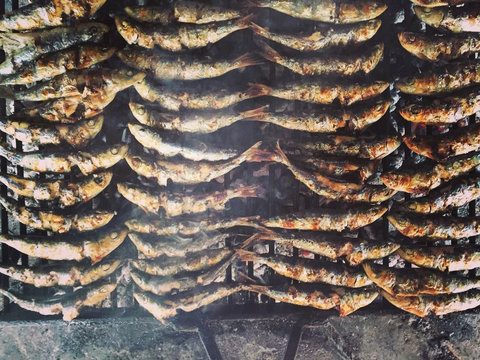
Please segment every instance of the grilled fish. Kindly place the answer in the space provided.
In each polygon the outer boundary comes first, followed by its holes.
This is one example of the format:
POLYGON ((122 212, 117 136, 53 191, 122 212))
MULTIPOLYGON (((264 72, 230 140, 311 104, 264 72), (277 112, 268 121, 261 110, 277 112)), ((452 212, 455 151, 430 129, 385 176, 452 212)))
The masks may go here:
POLYGON ((341 23, 345 24, 358 22, 373 19, 381 15, 387 8, 385 4, 379 1, 362 0, 353 2, 345 1, 323 0, 302 0, 298 1, 288 0, 249 0, 252 6, 271 8, 279 12, 298 18, 338 24, 341 23))
POLYGON ((161 207, 164 210, 167 217, 180 216, 178 215, 201 213, 210 210, 220 211, 225 210, 227 202, 234 198, 263 197, 265 191, 261 185, 243 186, 226 190, 194 195, 189 195, 184 192, 173 192, 165 190, 152 190, 126 183, 119 183, 117 186, 118 192, 129 201, 137 205, 147 212, 158 213, 161 207))
POLYGON ((58 235, 54 237, 29 235, 0 235, 0 242, 9 246, 29 256, 52 260, 70 260, 81 261, 84 259, 90 259, 93 264, 97 263, 123 243, 127 233, 127 229, 123 226, 108 229, 100 232, 77 234, 74 236, 70 235, 66 236, 58 235))
POLYGON ((80 265, 69 263, 60 263, 30 267, 15 265, 8 266, 4 265, 0 265, 0 273, 9 277, 14 280, 33 285, 36 287, 69 286, 87 285, 98 280, 106 277, 112 274, 121 264, 121 260, 107 260, 93 266, 84 265, 80 265))
POLYGON ((366 41, 372 38, 378 31, 382 23, 380 19, 376 19, 365 22, 349 25, 322 28, 308 34, 297 34, 276 32, 272 32, 254 23, 250 23, 250 29, 256 34, 265 38, 281 44, 299 51, 317 51, 330 48, 358 44, 366 41))
POLYGON ((408 237, 413 238, 455 239, 459 239, 479 235, 480 233, 480 223, 477 217, 445 217, 441 215, 426 215, 420 216, 415 213, 408 213, 396 212, 387 216, 389 221, 399 232, 408 237))
POLYGON ((223 21, 238 18, 242 16, 241 7, 245 4, 241 1, 229 1, 228 4, 233 7, 226 8, 222 6, 216 6, 216 4, 202 1, 182 0, 176 0, 174 3, 174 18, 181 23, 191 23, 202 24, 223 21))
POLYGON ((115 18, 116 27, 119 33, 125 40, 130 45, 134 44, 142 47, 153 49, 155 45, 165 50, 175 52, 187 49, 194 49, 201 48, 219 41, 234 32, 248 28, 252 15, 237 19, 221 22, 217 22, 205 24, 179 24, 163 27, 137 22, 126 17, 117 15, 115 18))
POLYGON ((418 102, 399 108, 399 114, 405 119, 412 122, 421 122, 430 125, 443 125, 453 123, 470 116, 480 111, 480 94, 478 89, 458 95, 439 98, 436 98, 431 101, 426 101, 418 102))
POLYGON ((437 161, 442 161, 442 162, 451 157, 465 154, 476 151, 480 148, 480 124, 473 123, 471 125, 452 130, 446 133, 437 135, 421 136, 409 136, 402 139, 409 149, 416 153, 437 161))
POLYGON ((306 57, 298 56, 290 56, 282 55, 262 41, 260 44, 260 55, 269 61, 285 67, 298 74, 311 76, 316 75, 339 75, 346 76, 353 75, 357 73, 368 74, 376 67, 383 55, 384 45, 382 43, 372 47, 365 52, 360 54, 346 54, 342 57, 327 55, 310 55, 306 57))
POLYGON ((468 173, 478 165, 480 164, 480 154, 474 153, 449 159, 444 163, 438 163, 431 167, 420 169, 401 169, 394 171, 383 173, 380 178, 387 187, 409 193, 426 193, 442 184, 455 178, 468 173))
POLYGON ((8 174, 0 174, 0 182, 8 188, 20 196, 32 198, 38 201, 47 200, 56 200, 64 206, 70 206, 81 203, 87 202, 99 194, 110 184, 113 174, 114 173, 105 171, 77 179, 67 180, 43 180, 22 178, 8 174))
POLYGON ((197 80, 217 77, 227 73, 233 70, 260 64, 261 62, 255 55, 246 53, 234 59, 223 60, 201 59, 192 55, 186 54, 181 55, 163 54, 157 53, 137 47, 130 47, 119 51, 117 55, 125 64, 135 69, 148 72, 158 79, 171 80, 197 80))
POLYGON ((474 2, 477 0, 410 0, 414 3, 420 6, 427 7, 453 6, 458 5, 470 2, 474 2))
POLYGON ((267 227, 271 227, 296 230, 331 231, 342 231, 346 229, 355 230, 370 224, 379 219, 387 211, 387 207, 383 206, 364 207, 350 206, 347 210, 331 209, 321 209, 317 210, 313 213, 302 215, 296 215, 292 214, 270 218, 271 219, 260 220, 261 224, 267 227))
POLYGON ((21 142, 36 145, 46 145, 50 144, 59 145, 66 142, 75 148, 83 148, 102 130, 104 119, 103 114, 93 118, 80 121, 72 125, 62 124, 64 125, 56 125, 24 121, 7 120, 6 122, 0 122, 0 130, 10 135, 21 142))
POLYGON ((385 115, 391 104, 389 100, 381 100, 372 105, 364 105, 346 109, 336 109, 326 108, 302 113, 298 112, 289 112, 283 111, 279 113, 273 112, 267 112, 264 107, 257 108, 243 113, 251 120, 271 123, 288 129, 318 133, 324 133, 335 132, 340 129, 347 128, 356 131, 363 130, 372 124, 378 121, 385 115))
POLYGON ((398 296, 417 296, 421 294, 443 294, 458 293, 480 288, 480 279, 473 279, 467 278, 425 269, 406 269, 390 268, 369 262, 363 264, 364 271, 374 283, 391 295, 398 296))
POLYGON ((417 297, 413 297, 393 296, 383 291, 381 295, 393 305, 405 311, 421 317, 425 317, 431 313, 438 315, 443 315, 455 312, 463 311, 474 308, 480 305, 480 291, 473 290, 468 292, 457 294, 435 295, 421 295, 417 297))
POLYGON ((474 85, 480 83, 480 63, 473 61, 465 61, 449 64, 436 71, 425 71, 410 77, 403 78, 396 82, 395 87, 404 93, 418 95, 433 95, 447 93, 474 85))
POLYGON ((173 15, 173 10, 169 7, 164 7, 154 6, 150 7, 142 6, 128 6, 124 8, 125 13, 130 17, 135 20, 140 21, 151 23, 158 23, 164 25, 171 23, 174 19, 173 15))
POLYGON ((464 246, 460 247, 454 246, 428 247, 424 247, 402 246, 397 252, 402 258, 418 266, 450 272, 453 271, 460 271, 476 269, 480 267, 480 249, 475 246, 464 246))
POLYGON ((266 265, 274 270, 278 274, 297 280, 309 283, 323 282, 333 285, 355 288, 363 287, 372 284, 363 271, 337 263, 299 258, 295 258, 279 255, 263 255, 239 249, 237 253, 241 260, 246 261, 253 261, 257 263, 266 265))
POLYGON ((204 143, 200 142, 195 143, 194 141, 183 138, 172 139, 165 136, 166 134, 158 132, 147 126, 140 124, 129 123, 128 126, 130 133, 134 136, 136 140, 146 148, 156 150, 162 157, 173 157, 180 154, 183 158, 195 161, 219 161, 231 159, 238 156, 238 151, 231 149, 224 149, 212 147, 204 143))
POLYGON ((224 109, 207 111, 186 113, 185 112, 175 113, 167 112, 148 107, 142 104, 131 102, 129 104, 132 114, 141 124, 161 130, 176 131, 188 133, 211 133, 216 131, 221 128, 229 126, 236 122, 244 119, 248 119, 248 116, 253 115, 249 111, 243 112, 239 112, 232 109, 224 109))
POLYGON ((281 302, 297 305, 311 307, 322 310, 326 310, 334 308, 338 308, 341 316, 346 316, 363 307, 367 306, 376 299, 380 292, 373 289, 354 289, 335 287, 330 287, 307 284, 295 284, 297 285, 281 286, 250 285, 249 290, 257 293, 262 294, 281 302))
POLYGON ((256 83, 252 84, 247 94, 252 97, 263 96, 271 96, 288 100, 296 100, 311 103, 326 104, 330 104, 337 100, 343 105, 351 105, 357 102, 369 99, 382 93, 388 88, 389 84, 383 81, 354 83, 342 83, 335 85, 315 79, 303 79, 300 81, 279 82, 271 86, 256 83))
POLYGON ((417 6, 414 7, 415 14, 420 20, 433 27, 443 29, 457 33, 466 32, 480 32, 480 7, 478 3, 474 3, 470 4, 466 4, 461 7, 453 7, 425 8, 417 6))
POLYGON ((146 177, 155 179, 159 185, 166 186, 169 179, 175 183, 188 184, 193 184, 212 181, 214 179, 226 174, 241 165, 242 163, 250 161, 257 161, 257 158, 262 156, 261 141, 239 155, 231 159, 213 162, 205 161, 197 161, 185 160, 181 162, 177 162, 162 160, 153 160, 141 155, 135 155, 128 153, 125 158, 129 166, 138 174, 146 177))
POLYGON ((421 59, 433 62, 441 60, 451 60, 471 55, 472 53, 480 51, 480 36, 469 34, 436 36, 431 36, 420 33, 403 32, 397 34, 402 47, 412 54, 421 59))
POLYGON ((35 229, 48 230, 55 232, 62 233, 74 230, 81 232, 92 230, 102 227, 109 223, 111 219, 115 216, 115 212, 103 211, 88 211, 83 213, 66 215, 52 211, 43 211, 38 209, 23 207, 11 202, 5 198, 0 196, 0 204, 19 222, 35 229))
POLYGON ((148 258, 159 257, 163 255, 170 257, 179 257, 186 256, 187 253, 194 253, 202 251, 219 244, 224 244, 224 241, 231 235, 227 234, 214 232, 210 233, 199 233, 192 236, 184 237, 176 235, 164 236, 153 236, 146 234, 130 232, 128 235, 130 239, 137 249, 140 252, 148 258))
POLYGON ((13 165, 21 166, 39 172, 51 172, 66 173, 71 172, 72 168, 76 165, 84 175, 90 174, 100 169, 105 169, 111 167, 124 158, 129 146, 125 144, 114 144, 116 145, 101 146, 86 152, 79 151, 70 153, 68 152, 53 152, 49 151, 27 152, 21 152, 9 149, 0 145, 0 156, 4 157, 10 161, 13 165))
POLYGON ((268 229, 263 229, 255 235, 253 239, 248 242, 252 243, 263 240, 272 240, 279 244, 283 244, 333 259, 337 259, 344 256, 350 265, 360 265, 364 260, 375 259, 380 259, 390 255, 395 251, 400 248, 400 245, 392 242, 384 242, 368 241, 360 239, 352 239, 339 236, 335 234, 299 231, 275 231, 268 229))
POLYGON ((70 321, 77 317, 81 308, 88 306, 94 306, 107 298, 110 294, 116 288, 117 284, 115 283, 99 282, 80 288, 69 294, 51 297, 47 299, 39 299, 23 298, 0 288, 0 293, 25 310, 36 312, 45 315, 55 315, 63 313, 63 321, 70 321))
POLYGON ((424 197, 414 198, 400 204, 399 207, 402 210, 413 212, 428 214, 431 213, 444 212, 455 207, 460 207, 480 197, 480 176, 469 176, 450 182, 439 188, 434 190, 424 197))

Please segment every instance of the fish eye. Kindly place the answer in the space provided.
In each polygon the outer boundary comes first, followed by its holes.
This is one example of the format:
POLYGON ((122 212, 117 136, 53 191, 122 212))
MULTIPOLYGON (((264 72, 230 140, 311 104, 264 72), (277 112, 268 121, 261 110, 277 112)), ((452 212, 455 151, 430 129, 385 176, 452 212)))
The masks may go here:
POLYGON ((406 36, 406 40, 411 43, 414 43, 415 41, 415 36, 412 34, 410 34, 406 36))
POLYGON ((114 239, 118 236, 118 233, 117 232, 114 232, 109 236, 114 239))
POLYGON ((415 79, 414 77, 410 77, 412 78, 408 78, 406 81, 406 84, 409 85, 414 85, 415 83, 415 79))
POLYGON ((92 119, 88 121, 87 124, 87 125, 91 127, 95 125, 95 121, 92 119))
POLYGON ((102 270, 104 271, 108 271, 110 268, 111 267, 110 264, 105 264, 102 266, 102 270))
POLYGON ((89 34, 92 35, 96 34, 98 31, 97 27, 96 26, 92 26, 89 30, 89 34))
POLYGON ((146 111, 145 109, 146 108, 142 106, 138 106, 137 111, 140 115, 144 115, 146 111))
POLYGON ((115 146, 115 148, 113 148, 109 151, 114 155, 118 154, 118 150, 115 146))
POLYGON ((133 72, 134 71, 131 70, 127 71, 127 76, 133 76, 133 72))
POLYGON ((102 49, 101 47, 101 52, 105 52, 104 53, 109 51, 109 48, 107 47, 103 47, 102 49))
POLYGON ((123 29, 127 29, 128 27, 128 23, 125 21, 122 22, 122 27, 123 29))

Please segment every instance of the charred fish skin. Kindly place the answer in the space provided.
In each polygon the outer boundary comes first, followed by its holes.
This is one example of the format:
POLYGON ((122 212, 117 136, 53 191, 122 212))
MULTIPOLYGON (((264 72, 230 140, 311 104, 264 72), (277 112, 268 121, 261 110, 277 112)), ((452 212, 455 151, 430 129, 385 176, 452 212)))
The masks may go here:
POLYGON ((128 6, 124 8, 125 13, 131 18, 138 21, 143 21, 149 23, 158 23, 162 25, 167 25, 174 20, 173 13, 172 9, 168 7, 157 7, 153 6, 149 7, 143 6, 128 6))
POLYGON ((364 0, 351 3, 346 1, 322 0, 311 1, 305 0, 298 1, 284 0, 251 0, 252 6, 271 8, 275 10, 297 18, 306 19, 330 23, 341 24, 346 24, 359 22, 373 19, 381 15, 388 8, 383 2, 364 0))
POLYGON ((297 34, 273 32, 254 23, 250 23, 250 28, 255 34, 288 47, 301 51, 317 51, 325 49, 362 43, 372 38, 377 32, 381 26, 382 22, 378 18, 370 21, 345 26, 337 28, 329 27, 325 30, 321 29, 309 34, 297 34))
POLYGON ((428 25, 433 27, 447 30, 455 33, 468 32, 480 32, 480 6, 476 3, 470 3, 460 7, 449 7, 427 8, 416 6, 413 8, 417 17, 428 25))
POLYGON ((465 57, 475 52, 480 51, 480 36, 469 34, 437 36, 429 36, 422 33, 403 32, 397 34, 400 43, 405 50, 417 57, 423 60, 434 62, 441 60, 453 60, 461 57, 465 57))
POLYGON ((415 213, 408 213, 396 212, 387 216, 390 223, 402 234, 410 238, 418 238, 447 239, 459 239, 474 236, 480 234, 480 223, 476 217, 445 217, 441 215, 426 215, 420 216, 415 213))

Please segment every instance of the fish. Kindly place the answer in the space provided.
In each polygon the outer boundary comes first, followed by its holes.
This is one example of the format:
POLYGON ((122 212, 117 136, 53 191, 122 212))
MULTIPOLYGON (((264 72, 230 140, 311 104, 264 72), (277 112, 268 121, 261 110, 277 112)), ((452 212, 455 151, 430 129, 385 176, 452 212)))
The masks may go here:
POLYGON ((380 293, 374 289, 354 289, 346 288, 321 286, 308 284, 294 284, 296 285, 282 286, 250 285, 249 290, 261 294, 265 295, 277 301, 302 306, 307 306, 322 310, 328 310, 334 308, 338 308, 340 316, 346 316, 363 307, 367 306, 375 300, 380 293))
POLYGON ((362 264, 366 274, 373 282, 387 293, 394 296, 417 296, 421 294, 429 294, 433 295, 440 294, 444 294, 459 293, 474 289, 480 288, 480 279, 473 279, 460 276, 455 276, 436 271, 424 269, 405 269, 391 268, 369 262, 362 264))
POLYGON ((6 120, 5 122, 0 122, 0 130, 13 137, 17 140, 23 143, 28 143, 34 145, 59 145, 65 143, 69 144, 74 148, 85 148, 91 140, 102 130, 104 119, 103 114, 92 118, 79 121, 72 125, 64 124, 55 125, 49 124, 25 121, 6 120))
POLYGON ((203 24, 184 24, 178 23, 167 27, 146 23, 138 22, 121 15, 116 15, 115 20, 117 30, 127 43, 131 45, 137 45, 144 48, 152 49, 157 46, 167 51, 176 52, 182 51, 186 49, 198 49, 217 42, 231 34, 237 31, 247 29, 251 20, 253 15, 248 15, 239 19, 203 24))
POLYGON ((470 3, 460 7, 449 7, 427 8, 416 6, 414 7, 414 11, 417 17, 428 25, 437 28, 450 31, 455 33, 470 32, 480 32, 480 7, 478 3, 470 3))
POLYGON ((228 7, 220 6, 214 3, 210 3, 201 1, 183 0, 176 0, 174 3, 174 18, 181 23, 188 23, 203 24, 224 21, 242 17, 243 15, 243 6, 248 5, 241 1, 228 1, 228 7))
POLYGON ((449 6, 453 6, 462 4, 470 2, 474 2, 477 0, 410 0, 415 4, 424 7, 434 7, 449 6))
POLYGON ((385 172, 379 177, 385 185, 390 188, 409 193, 421 194, 426 193, 455 178, 466 174, 480 164, 480 153, 472 153, 449 159, 444 163, 438 163, 432 166, 424 167, 422 169, 404 168, 395 171, 385 172))
POLYGON ((395 83, 395 87, 402 92, 407 94, 432 96, 433 95, 450 93, 480 83, 480 63, 468 60, 468 61, 453 62, 442 67, 436 70, 428 70, 409 77, 402 78, 395 83))
POLYGON ((274 255, 258 254, 254 252, 238 249, 237 254, 242 261, 251 261, 268 266, 280 275, 307 283, 315 283, 320 282, 328 284, 353 288, 358 288, 370 285, 372 281, 368 279, 365 273, 361 270, 337 263, 301 258, 296 258, 279 255, 274 255))
POLYGON ((108 260, 97 264, 94 266, 73 264, 69 262, 35 266, 31 267, 18 265, 9 265, 0 264, 0 273, 9 277, 10 279, 33 285, 36 287, 69 286, 84 286, 110 275, 121 265, 121 260, 108 260))
POLYGON ((234 70, 261 64, 263 62, 257 56, 251 53, 246 53, 241 55, 234 59, 227 59, 215 60, 208 58, 202 58, 189 54, 176 55, 168 54, 161 54, 137 47, 128 47, 119 51, 117 55, 126 65, 138 70, 148 72, 157 79, 166 80, 198 80, 218 77, 234 70))
POLYGON ((263 152, 262 148, 262 142, 258 142, 244 152, 233 158, 226 160, 212 162, 210 161, 200 161, 184 160, 179 162, 148 158, 143 155, 135 155, 130 152, 126 155, 125 160, 132 170, 138 174, 148 178, 155 179, 159 185, 166 186, 169 179, 174 183, 187 184, 195 184, 203 182, 209 182, 216 178, 224 175, 236 168, 245 162, 261 160, 263 152))
POLYGON ((315 137, 315 141, 302 141, 301 143, 288 140, 282 142, 288 155, 288 149, 300 149, 303 151, 324 155, 347 156, 357 157, 363 159, 375 160, 382 159, 394 152, 402 143, 402 139, 398 134, 378 136, 348 136, 331 134, 331 135, 323 134, 315 137))
POLYGON ((136 269, 151 275, 160 276, 169 276, 184 272, 193 272, 205 270, 226 261, 230 261, 235 253, 234 250, 227 248, 221 248, 219 249, 208 249, 193 253, 189 253, 185 256, 177 257, 172 257, 162 256, 158 258, 130 260, 130 264, 136 269))
POLYGON ((26 310, 36 312, 42 315, 55 315, 63 313, 63 321, 70 321, 77 317, 82 307, 89 306, 93 306, 105 300, 115 289, 117 285, 116 283, 101 282, 97 282, 77 289, 72 293, 61 295, 57 295, 47 298, 25 298, 0 288, 0 294, 6 297, 11 301, 26 310))
POLYGON ((249 240, 250 243, 255 243, 256 241, 271 240, 277 243, 286 245, 333 259, 337 259, 344 256, 348 263, 353 266, 361 264, 363 261, 371 259, 380 259, 388 256, 400 248, 400 245, 389 241, 372 241, 342 237, 335 234, 307 231, 294 231, 290 230, 276 231, 269 229, 262 229, 249 240))
POLYGON ((363 101, 374 97, 381 94, 389 87, 388 83, 383 81, 367 82, 352 82, 348 83, 344 82, 335 84, 316 79, 307 79, 278 82, 270 86, 258 83, 251 83, 247 95, 254 97, 263 96, 270 96, 290 100, 294 100, 311 103, 324 104, 330 104, 337 100, 343 105, 351 105, 359 101, 363 101))
POLYGON ((146 106, 142 104, 134 102, 129 103, 132 114, 141 124, 160 130, 176 131, 184 133, 194 133, 203 134, 212 133, 222 128, 229 126, 238 121, 249 118, 247 117, 252 114, 248 111, 240 112, 231 108, 227 109, 196 111, 187 113, 183 112, 168 112, 146 106))
POLYGON ((81 232, 97 229, 104 226, 109 223, 116 214, 116 212, 95 210, 86 211, 81 213, 69 214, 64 214, 49 210, 42 210, 35 208, 30 208, 21 206, 8 200, 0 195, 0 203, 11 216, 21 223, 34 229, 49 230, 58 233, 64 233, 73 230, 81 232))
POLYGON ((465 154, 479 150, 480 146, 480 124, 473 123, 467 126, 451 130, 449 132, 436 135, 416 136, 406 136, 403 140, 409 149, 416 153, 437 161, 443 162, 451 157, 465 154))
POLYGON ((199 194, 193 194, 189 195, 184 192, 175 192, 164 190, 152 190, 127 183, 117 183, 118 192, 129 201, 137 205, 145 211, 153 213, 158 213, 161 208, 165 213, 167 217, 172 217, 187 214, 203 213, 210 210, 221 211, 226 209, 227 202, 234 198, 265 197, 265 190, 262 185, 240 186, 230 189, 199 194))
POLYGON ((473 34, 456 34, 437 36, 427 35, 422 33, 402 32, 397 34, 401 46, 410 53, 423 60, 434 62, 441 60, 454 60, 462 57, 466 57, 476 52, 480 51, 480 36, 473 34))
POLYGON ((18 72, 13 74, 0 76, 0 85, 24 85, 39 81, 43 81, 62 74, 70 70, 76 70, 85 69, 108 59, 116 52, 116 48, 112 47, 88 44, 83 44, 75 47, 49 54, 43 55, 23 68, 18 72))
POLYGON ((83 151, 70 152, 64 151, 53 152, 50 150, 31 152, 22 152, 14 150, 8 148, 6 144, 0 145, 0 156, 6 158, 14 165, 19 166, 39 172, 48 172, 67 173, 71 172, 73 167, 77 166, 84 175, 88 175, 100 169, 106 169, 114 165, 124 158, 129 146, 121 143, 119 144, 98 146, 93 149, 89 149, 89 152, 83 151))
POLYGON ((124 8, 125 13, 131 18, 135 20, 140 21, 151 23, 157 23, 163 25, 167 25, 171 23, 174 19, 173 9, 171 7, 149 6, 151 7, 143 6, 128 6, 124 8))
POLYGON ((40 201, 57 200, 62 206, 70 206, 86 202, 92 199, 101 193, 111 182, 113 175, 112 171, 104 171, 76 179, 66 180, 44 180, 23 178, 8 174, 0 174, 0 182, 8 188, 20 196, 31 198, 40 201))
POLYGON ((387 218, 392 225, 401 233, 406 237, 413 238, 454 239, 459 239, 479 235, 480 233, 480 223, 477 217, 446 217, 438 214, 420 216, 416 213, 410 213, 396 212, 388 214, 387 218))
POLYGON ((297 18, 337 24, 350 24, 373 19, 378 17, 387 9, 387 5, 380 1, 363 0, 352 2, 347 1, 323 0, 302 0, 298 1, 290 0, 283 0, 279 1, 273 0, 249 0, 251 6, 270 8, 274 10, 291 16, 297 18))
POLYGON ((68 20, 82 20, 87 19, 95 14, 104 4, 107 0, 73 0, 69 1, 47 0, 40 0, 7 13, 0 17, 0 32, 23 31, 35 29, 40 29, 65 25, 68 20))
POLYGON ((313 111, 295 112, 281 111, 283 112, 273 112, 265 111, 265 107, 250 110, 243 113, 249 120, 270 123, 292 130, 304 131, 314 133, 328 133, 335 132, 341 129, 346 129, 356 131, 361 131, 378 121, 385 115, 391 104, 390 100, 380 100, 371 105, 365 105, 344 109, 321 108, 313 111))
POLYGON ((192 235, 204 232, 211 232, 216 230, 232 228, 237 226, 254 227, 258 227, 259 216, 231 218, 221 218, 218 213, 211 215, 181 220, 173 218, 167 219, 148 217, 129 219, 125 224, 131 232, 135 232, 159 235, 192 235))
POLYGON ((88 232, 72 235, 59 235, 57 234, 53 237, 49 236, 27 235, 12 235, 4 234, 0 235, 0 242, 13 248, 26 255, 43 259, 61 261, 73 260, 79 262, 85 259, 90 259, 92 265, 97 263, 121 245, 126 237, 128 232, 127 228, 123 226, 114 226, 100 231, 88 232))
POLYGON ((455 271, 459 271, 472 270, 480 267, 480 251, 478 246, 447 246, 431 247, 409 246, 403 246, 397 250, 397 254, 404 259, 418 266, 437 270, 450 272, 455 271))
POLYGON ((340 232, 347 229, 351 230, 355 230, 368 225, 379 219, 388 211, 386 206, 377 205, 368 207, 362 206, 349 206, 349 208, 344 210, 336 209, 319 209, 314 212, 303 214, 291 214, 264 219, 260 219, 260 224, 267 227, 281 228, 285 229, 298 230, 329 231, 336 231, 340 232))
POLYGON ((400 210, 405 211, 427 214, 445 212, 451 209, 463 206, 480 197, 480 176, 476 175, 472 175, 457 179, 442 186, 430 192, 427 196, 418 198, 413 198, 400 204, 397 208, 400 210))
POLYGON ((480 303, 480 291, 473 290, 468 292, 456 294, 432 295, 421 295, 417 297, 413 297, 393 296, 383 291, 382 292, 382 296, 393 305, 403 310, 411 313, 420 317, 425 317, 431 313, 438 315, 445 315, 454 312, 463 311, 477 307, 480 303))
POLYGON ((283 55, 262 41, 258 43, 260 48, 259 54, 267 60, 285 67, 294 72, 301 75, 308 76, 332 75, 347 76, 353 75, 358 73, 367 74, 374 70, 383 56, 384 47, 383 43, 378 44, 361 53, 345 54, 339 57, 338 55, 323 55, 325 54, 302 56, 291 56, 283 55))
POLYGON ((128 126, 130 132, 137 141, 146 148, 155 150, 160 155, 164 157, 172 157, 179 155, 186 159, 196 161, 219 161, 231 159, 239 155, 237 150, 225 148, 218 148, 211 146, 199 141, 195 142, 193 139, 188 141, 184 138, 169 138, 167 134, 161 133, 145 125, 133 123, 129 123, 128 126))
POLYGON ((445 97, 438 98, 428 101, 425 99, 421 102, 410 103, 398 109, 398 113, 406 120, 411 122, 422 123, 439 126, 455 123, 480 111, 480 93, 476 87, 474 90, 463 93, 445 97))
POLYGON ((185 257, 187 253, 196 253, 207 249, 219 244, 224 244, 226 239, 231 236, 230 234, 213 232, 209 233, 199 233, 185 237, 177 235, 159 236, 152 236, 148 234, 131 232, 127 235, 139 252, 141 252, 146 258, 154 258, 164 255, 168 257, 185 257))
POLYGON ((305 52, 316 51, 350 45, 359 44, 371 39, 377 32, 381 26, 382 22, 380 19, 375 19, 364 22, 348 25, 331 27, 331 26, 321 28, 307 34, 302 33, 280 32, 273 32, 252 22, 249 27, 256 35, 261 36, 267 39, 296 50, 305 52))

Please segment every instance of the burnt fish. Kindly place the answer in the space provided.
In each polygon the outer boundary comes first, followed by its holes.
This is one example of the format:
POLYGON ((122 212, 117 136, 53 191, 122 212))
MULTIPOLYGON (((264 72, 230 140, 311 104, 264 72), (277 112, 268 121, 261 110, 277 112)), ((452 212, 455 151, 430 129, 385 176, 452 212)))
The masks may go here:
POLYGON ((415 4, 424 7, 434 7, 453 6, 460 5, 465 3, 472 2, 476 2, 476 0, 410 0, 415 4))
POLYGON ((478 2, 466 4, 461 7, 447 7, 427 8, 416 6, 413 8, 417 17, 428 25, 433 27, 450 31, 455 33, 468 32, 480 32, 480 6, 478 2))

